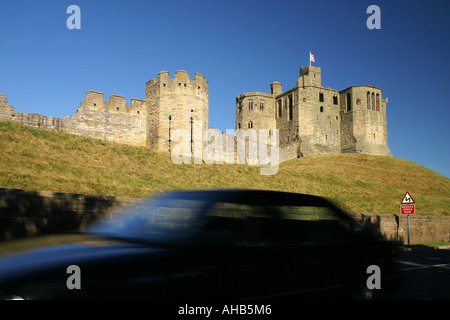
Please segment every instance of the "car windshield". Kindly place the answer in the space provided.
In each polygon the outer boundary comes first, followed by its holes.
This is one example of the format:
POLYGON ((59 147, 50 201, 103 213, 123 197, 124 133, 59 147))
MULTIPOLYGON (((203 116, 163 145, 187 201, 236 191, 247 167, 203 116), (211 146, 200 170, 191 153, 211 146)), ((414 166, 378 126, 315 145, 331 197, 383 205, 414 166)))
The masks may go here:
POLYGON ((110 221, 104 220, 88 229, 87 232, 101 235, 109 237, 126 239, 131 241, 163 244, 178 243, 190 237, 201 230, 202 224, 206 222, 203 213, 212 203, 204 199, 182 197, 176 194, 171 194, 155 199, 147 199, 125 208, 112 217, 110 221))

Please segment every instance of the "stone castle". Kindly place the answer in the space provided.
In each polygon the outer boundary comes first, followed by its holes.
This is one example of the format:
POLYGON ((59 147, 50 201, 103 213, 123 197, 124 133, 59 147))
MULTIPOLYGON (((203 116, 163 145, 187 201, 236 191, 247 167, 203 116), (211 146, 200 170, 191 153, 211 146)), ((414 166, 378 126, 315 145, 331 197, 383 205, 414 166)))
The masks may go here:
POLYGON ((386 106, 388 99, 382 99, 382 89, 366 85, 353 86, 340 91, 321 86, 321 71, 320 67, 309 66, 300 68, 300 74, 295 87, 283 92, 281 83, 275 82, 270 85, 270 94, 258 92, 244 93, 236 96, 236 128, 279 129, 280 146, 297 145, 297 156, 304 155, 351 152, 378 155, 391 155, 387 140, 387 129, 386 106))
MULTIPOLYGON (((268 129, 271 134, 275 128, 279 130, 280 161, 307 155, 348 152, 381 155, 391 155, 387 142, 386 99, 382 99, 382 89, 367 85, 355 86, 339 91, 321 86, 321 68, 312 66, 300 67, 300 74, 295 87, 283 92, 281 83, 275 82, 270 85, 270 93, 255 92, 239 94, 236 98, 236 129, 268 129)), ((103 92, 89 91, 74 114, 61 118, 51 117, 33 113, 19 113, 8 103, 6 95, 0 95, 0 119, 18 121, 25 125, 137 146, 144 146, 169 153, 175 144, 171 136, 176 128, 190 132, 191 143, 197 139, 202 139, 202 133, 209 129, 208 120, 209 101, 208 96, 208 83, 204 76, 196 73, 192 80, 186 71, 182 70, 175 73, 174 78, 170 78, 169 72, 161 71, 155 79, 148 80, 145 87, 145 99, 131 99, 130 105, 126 105, 124 96, 113 95, 105 102, 103 92), (197 130, 193 130, 194 122, 197 130)))

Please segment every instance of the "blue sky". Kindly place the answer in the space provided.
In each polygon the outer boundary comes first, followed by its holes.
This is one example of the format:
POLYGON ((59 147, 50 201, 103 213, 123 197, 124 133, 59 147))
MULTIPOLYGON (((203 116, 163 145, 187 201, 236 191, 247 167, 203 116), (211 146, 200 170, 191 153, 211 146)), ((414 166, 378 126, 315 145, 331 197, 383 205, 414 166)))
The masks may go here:
POLYGON ((268 1, 261 0, 217 1, 137 1, 88 1, 0 0, 0 93, 8 95, 8 100, 19 112, 34 113, 63 117, 74 113, 88 90, 103 91, 107 100, 112 93, 124 96, 128 105, 131 98, 144 99, 145 82, 157 76, 160 71, 169 71, 172 77, 177 70, 203 74, 209 82, 209 125, 223 131, 234 128, 236 94, 253 91, 270 92, 270 82, 279 81, 285 90, 294 87, 299 74, 299 68, 309 64, 308 52, 312 51, 316 59, 313 65, 322 67, 322 85, 339 91, 353 85, 372 85, 383 89, 383 97, 387 97, 388 143, 394 156, 415 162, 450 178, 449 122, 450 118, 450 64, 449 59, 450 1, 384 1, 366 0, 268 1), (81 8, 81 30, 70 30, 66 27, 67 7, 73 4, 81 8), (381 29, 368 30, 366 8, 373 3, 381 8, 381 29))

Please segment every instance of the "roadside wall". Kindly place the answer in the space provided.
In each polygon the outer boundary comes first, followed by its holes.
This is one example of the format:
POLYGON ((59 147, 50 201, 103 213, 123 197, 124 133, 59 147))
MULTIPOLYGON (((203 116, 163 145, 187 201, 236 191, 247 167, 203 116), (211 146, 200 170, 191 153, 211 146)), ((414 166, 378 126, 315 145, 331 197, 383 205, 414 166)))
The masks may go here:
MULTIPOLYGON (((82 231, 88 225, 125 205, 136 203, 139 199, 117 197, 99 196, 65 193, 57 193, 45 191, 27 191, 15 189, 0 189, 0 240, 6 240, 55 233, 77 231, 82 231)), ((415 215, 410 218, 410 244, 433 242, 450 241, 450 217, 439 217, 415 215)), ((397 240, 408 244, 408 230, 407 217, 394 214, 384 214, 354 213, 353 216, 359 221, 370 228, 374 232, 382 235, 388 239, 397 240)))
MULTIPOLYGON (((410 217, 409 238, 410 236, 409 244, 415 244, 433 242, 439 242, 450 241, 450 217, 438 216, 433 216, 413 215, 410 217)), ((353 215, 358 221, 372 229, 373 232, 380 234, 387 239, 399 241, 404 244, 408 244, 408 220, 407 215, 391 214, 354 213, 353 215)))
POLYGON ((81 231, 87 226, 120 206, 132 203, 133 199, 125 198, 64 193, 57 193, 45 191, 28 191, 13 189, 0 189, 0 241, 4 240, 34 236, 62 232, 81 231))

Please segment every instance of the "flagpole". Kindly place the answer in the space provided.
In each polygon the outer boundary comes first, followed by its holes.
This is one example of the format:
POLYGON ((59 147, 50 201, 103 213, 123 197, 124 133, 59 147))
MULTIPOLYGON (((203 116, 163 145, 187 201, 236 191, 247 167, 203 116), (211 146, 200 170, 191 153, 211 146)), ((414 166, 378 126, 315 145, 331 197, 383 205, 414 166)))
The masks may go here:
POLYGON ((309 51, 309 64, 311 67, 311 51, 309 51))

